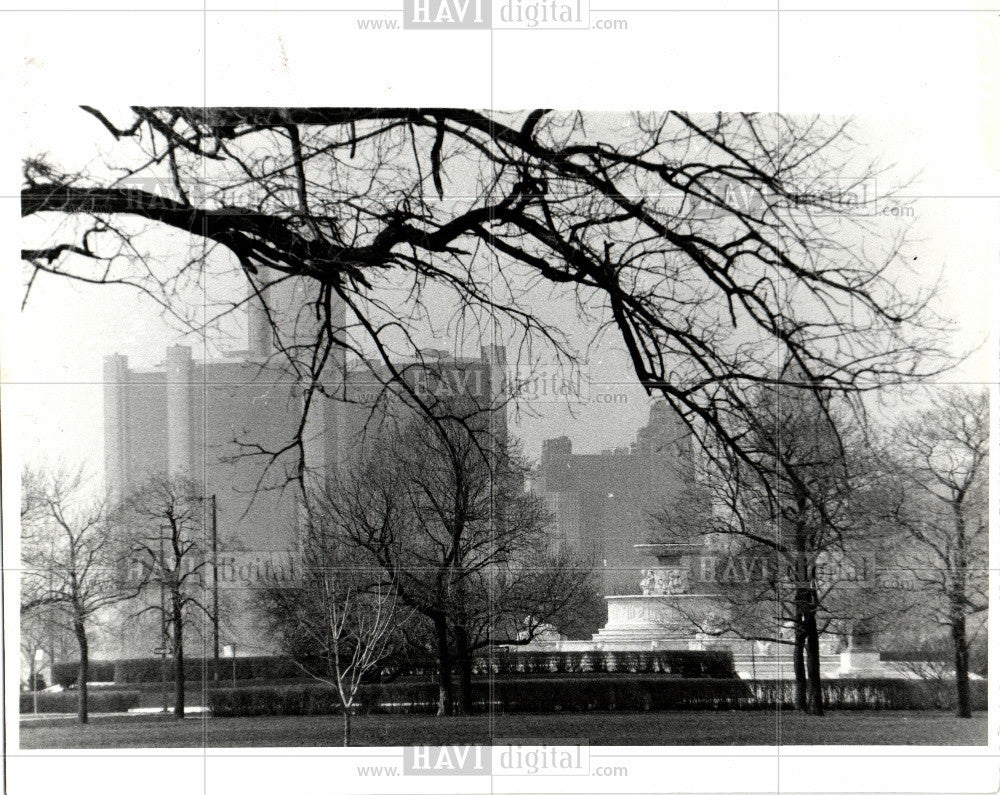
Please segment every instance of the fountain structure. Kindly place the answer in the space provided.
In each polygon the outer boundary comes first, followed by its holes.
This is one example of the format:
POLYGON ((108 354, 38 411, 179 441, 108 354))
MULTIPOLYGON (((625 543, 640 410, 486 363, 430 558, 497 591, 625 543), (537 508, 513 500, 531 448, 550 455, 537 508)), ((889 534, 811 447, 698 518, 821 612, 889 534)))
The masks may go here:
MULTIPOLYGON (((697 574, 702 563, 705 549, 701 543, 653 543, 635 545, 635 549, 652 555, 657 563, 642 571, 638 594, 605 596, 608 613, 607 623, 589 640, 568 640, 550 630, 526 645, 511 647, 511 651, 548 651, 557 652, 683 650, 723 650, 731 653, 736 670, 741 677, 749 679, 777 679, 794 678, 791 644, 785 642, 748 640, 727 629, 731 616, 718 585, 697 574)), ((825 678, 857 677, 908 678, 913 674, 882 662, 878 650, 849 640, 843 650, 837 637, 823 636, 820 642, 821 669, 825 678)))
POLYGON ((643 648, 682 649, 705 648, 698 644, 698 635, 709 636, 724 618, 719 601, 710 593, 694 588, 691 560, 702 552, 701 544, 660 543, 635 545, 636 550, 650 553, 656 558, 657 566, 643 570, 639 594, 606 596, 608 619, 606 625, 593 637, 592 642, 607 650, 637 650, 637 645, 643 648))

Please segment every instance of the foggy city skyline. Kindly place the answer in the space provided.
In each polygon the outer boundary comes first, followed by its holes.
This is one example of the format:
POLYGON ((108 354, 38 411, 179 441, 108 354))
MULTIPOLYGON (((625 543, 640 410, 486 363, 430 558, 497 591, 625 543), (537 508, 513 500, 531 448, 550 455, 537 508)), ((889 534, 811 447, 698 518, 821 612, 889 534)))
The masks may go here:
POLYGON ((0 284, 0 444, 2 448, 4 707, 2 782, 11 795, 383 795, 911 793, 995 792, 1000 751, 997 655, 1000 585, 1000 0, 716 0, 332 0, 283 6, 266 0, 42 0, 31 7, 0 7, 6 144, 0 168, 11 254, 0 284))
POLYGON ((402 746, 402 775, 488 775, 518 720, 534 721, 537 743, 577 746, 563 761, 583 766, 583 748, 606 745, 848 745, 866 731, 877 745, 987 745, 991 408, 997 339, 987 290, 998 286, 996 200, 972 178, 958 193, 955 165, 980 173, 984 142, 941 121, 783 114, 295 106, 80 108, 94 132, 64 146, 52 110, 30 119, 21 195, 24 298, 3 380, 7 439, 17 417, 15 464, 21 466, 19 725, 24 748, 134 747, 200 740, 205 746, 402 746), (948 134, 952 163, 935 155, 948 134))

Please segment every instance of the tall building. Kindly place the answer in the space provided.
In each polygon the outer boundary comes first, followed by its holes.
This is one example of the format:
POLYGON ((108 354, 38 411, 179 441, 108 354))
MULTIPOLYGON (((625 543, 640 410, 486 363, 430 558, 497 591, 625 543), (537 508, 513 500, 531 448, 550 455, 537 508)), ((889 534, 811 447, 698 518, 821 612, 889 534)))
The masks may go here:
MULTIPOLYGON (((125 355, 107 356, 104 363, 104 448, 106 488, 112 496, 126 496, 151 476, 187 477, 199 484, 206 496, 215 496, 222 573, 219 580, 230 609, 220 609, 223 644, 235 643, 249 654, 269 651, 243 606, 248 590, 266 580, 268 567, 280 565, 297 549, 300 512, 294 489, 285 487, 298 468, 298 450, 287 450, 273 460, 266 452, 283 450, 295 436, 303 416, 303 390, 299 376, 278 348, 289 349, 312 333, 304 284, 288 281, 267 291, 271 316, 256 307, 248 311, 248 347, 217 359, 197 360, 191 346, 175 345, 166 350, 164 363, 151 369, 131 368, 125 355), (283 331, 287 339, 275 339, 283 331)), ((313 467, 336 467, 344 430, 343 413, 335 401, 323 400, 312 408, 305 435, 307 464, 313 467)), ((156 628, 149 623, 122 631, 120 654, 148 655, 156 628)), ((343 357, 329 365, 329 381, 343 372, 343 357)))
MULTIPOLYGON (((131 368, 125 355, 105 358, 105 468, 108 493, 126 496, 151 475, 189 476, 216 499, 222 561, 235 561, 234 567, 223 566, 221 579, 228 607, 220 608, 222 644, 236 643, 247 654, 273 651, 259 631, 246 597, 269 561, 278 565, 298 548, 302 515, 297 489, 286 487, 299 466, 298 450, 290 449, 274 460, 260 452, 281 450, 295 437, 303 418, 303 384, 283 353, 299 344, 306 353, 318 330, 309 310, 309 297, 301 283, 285 282, 281 289, 268 290, 269 315, 255 301, 249 303, 247 348, 217 359, 199 360, 190 346, 176 345, 166 349, 164 363, 151 369, 131 368)), ((415 403, 382 364, 355 362, 349 369, 341 351, 325 369, 322 395, 315 396, 303 433, 306 463, 310 472, 332 474, 354 464, 365 442, 380 437, 388 421, 404 419, 415 403)), ((496 440, 507 439, 504 348, 483 346, 478 357, 454 357, 440 351, 424 351, 418 360, 394 362, 410 391, 440 415, 459 418, 496 440)), ((143 626, 124 632, 115 654, 145 656, 158 644, 154 615, 143 626)))
POLYGON ((555 535, 565 548, 592 561, 599 572, 605 594, 632 594, 639 579, 638 573, 648 565, 632 546, 650 541, 653 514, 666 509, 691 483, 694 476, 694 452, 691 434, 681 420, 664 400, 652 405, 648 424, 638 431, 636 439, 630 446, 591 454, 573 453, 571 439, 565 436, 543 441, 541 460, 533 481, 533 489, 542 499, 553 516, 555 535))

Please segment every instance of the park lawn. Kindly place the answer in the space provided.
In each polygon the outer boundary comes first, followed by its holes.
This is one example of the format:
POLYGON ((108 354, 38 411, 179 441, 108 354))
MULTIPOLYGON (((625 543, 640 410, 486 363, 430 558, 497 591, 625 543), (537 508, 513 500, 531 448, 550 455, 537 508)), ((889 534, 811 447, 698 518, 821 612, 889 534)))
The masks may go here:
MULTIPOLYGON (((676 712, 493 715, 492 723, 489 715, 439 718, 427 715, 365 715, 354 718, 353 731, 355 746, 395 746, 416 744, 517 744, 517 738, 530 738, 526 743, 582 743, 597 745, 986 745, 986 713, 977 713, 972 720, 962 720, 940 711, 831 711, 819 719, 791 712, 748 711, 734 712, 676 712)), ((21 749, 62 748, 235 747, 340 746, 342 722, 339 716, 220 718, 190 717, 181 722, 157 716, 98 715, 85 727, 64 718, 21 720, 21 749)))

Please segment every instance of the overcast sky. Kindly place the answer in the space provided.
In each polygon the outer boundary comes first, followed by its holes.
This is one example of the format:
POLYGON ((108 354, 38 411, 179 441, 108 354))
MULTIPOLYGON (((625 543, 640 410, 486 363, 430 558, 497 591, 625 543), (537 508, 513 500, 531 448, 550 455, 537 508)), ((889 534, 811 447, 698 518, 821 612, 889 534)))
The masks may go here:
MULTIPOLYGON (((103 356, 117 352, 128 356, 133 366, 148 367, 163 361, 165 346, 183 341, 200 349, 201 343, 170 328, 152 302, 123 287, 87 287, 50 277, 38 282, 23 313, 17 310, 23 290, 18 267, 4 269, 4 453, 18 436, 26 459, 83 461, 101 475, 103 434, 101 373, 103 356)), ((998 198, 997 163, 990 158, 985 126, 979 119, 960 125, 947 115, 921 112, 920 117, 860 120, 856 137, 867 141, 872 155, 895 165, 899 179, 921 171, 918 183, 904 193, 917 197, 911 248, 919 274, 929 281, 943 274, 937 308, 953 317, 957 324, 956 345, 967 348, 986 343, 948 379, 981 382, 991 379, 990 303, 998 294, 998 198)), ((530 455, 537 455, 543 438, 566 434, 572 438, 575 450, 591 452, 607 447, 628 444, 648 413, 648 400, 635 383, 621 350, 610 340, 593 355, 587 371, 591 380, 607 384, 591 387, 590 394, 624 394, 613 404, 591 402, 571 410, 557 404, 538 405, 539 416, 522 416, 515 426, 530 455)), ((108 145, 108 135, 93 118, 74 108, 49 108, 26 113, 26 135, 31 153, 47 152, 64 167, 92 163, 108 145)), ((879 194, 896 187, 879 183, 879 194)))

